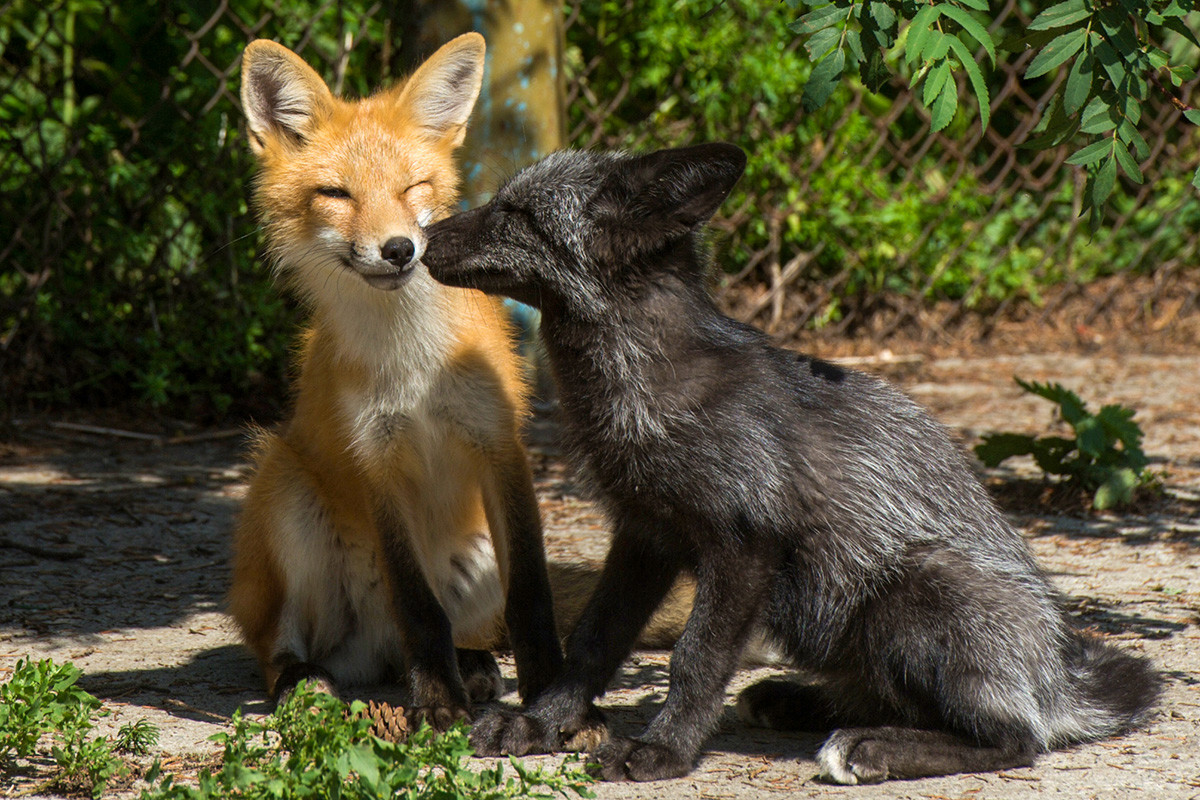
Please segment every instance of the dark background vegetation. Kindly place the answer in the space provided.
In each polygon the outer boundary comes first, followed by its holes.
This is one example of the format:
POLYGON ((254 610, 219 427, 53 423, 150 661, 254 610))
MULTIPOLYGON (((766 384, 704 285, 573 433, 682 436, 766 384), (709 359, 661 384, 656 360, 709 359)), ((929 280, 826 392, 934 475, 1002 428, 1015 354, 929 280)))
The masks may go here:
MULTIPOLYGON (((1023 347, 1095 343, 1086 331, 1145 332, 1140 342, 1200 343, 1197 302, 1200 201, 1189 183, 1199 160, 1196 131, 1164 97, 1148 105, 1144 121, 1152 150, 1142 186, 1122 182, 1094 235, 1080 217, 1081 171, 1062 164, 1071 147, 1039 152, 1021 149, 1061 71, 1023 82, 1021 55, 988 73, 993 115, 987 131, 965 110, 937 135, 899 76, 875 95, 848 81, 819 112, 805 113, 799 99, 812 65, 788 25, 796 16, 785 4, 766 1, 570 0, 563 9, 564 121, 570 145, 641 148, 705 140, 732 140, 751 155, 747 173, 714 226, 721 299, 735 313, 769 329, 786 343, 822 341, 876 349, 900 339, 913 348, 987 344, 1011 322, 1024 328, 1023 347)), ((63 406, 130 406, 200 422, 247 415, 270 420, 286 402, 290 348, 302 314, 273 284, 247 203, 254 164, 246 149, 237 91, 240 52, 252 37, 271 37, 299 51, 340 91, 357 96, 398 77, 428 54, 419 34, 424 12, 413 3, 347 4, 298 0, 116 4, 96 0, 0 1, 0 417, 63 406)), ((993 2, 996 33, 1020 30, 1042 7, 1037 1, 993 2)))

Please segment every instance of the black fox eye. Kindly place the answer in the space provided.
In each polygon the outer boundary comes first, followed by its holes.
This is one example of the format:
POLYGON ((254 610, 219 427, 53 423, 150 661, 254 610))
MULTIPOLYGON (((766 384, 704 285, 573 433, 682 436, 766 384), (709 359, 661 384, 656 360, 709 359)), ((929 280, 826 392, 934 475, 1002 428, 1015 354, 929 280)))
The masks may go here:
POLYGON ((406 194, 411 191, 420 187, 428 187, 432 185, 430 180, 422 180, 411 185, 407 187, 404 191, 405 195, 406 194))
POLYGON ((350 194, 345 190, 338 187, 330 186, 321 186, 316 189, 316 194, 326 197, 336 199, 350 199, 350 194))

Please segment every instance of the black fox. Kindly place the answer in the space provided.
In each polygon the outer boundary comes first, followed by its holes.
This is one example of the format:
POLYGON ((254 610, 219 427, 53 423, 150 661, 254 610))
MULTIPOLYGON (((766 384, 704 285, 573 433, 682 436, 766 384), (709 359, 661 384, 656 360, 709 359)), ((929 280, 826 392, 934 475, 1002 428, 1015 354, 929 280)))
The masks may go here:
POLYGON ((833 730, 817 755, 824 779, 848 784, 1025 766, 1040 752, 1121 732, 1144 720, 1158 697, 1161 679, 1148 663, 1076 631, 1021 536, 1004 520, 938 422, 899 392, 876 378, 771 346, 763 333, 720 314, 707 290, 709 266, 698 233, 742 174, 746 157, 732 145, 712 144, 645 154, 559 152, 514 176, 487 205, 432 225, 424 260, 437 280, 509 296, 542 309, 544 339, 560 394, 573 463, 589 478, 612 519, 615 534, 600 584, 568 642, 565 671, 524 713, 495 712, 476 724, 471 740, 482 754, 547 752, 602 718, 592 705, 626 656, 639 630, 681 569, 695 572, 695 608, 672 654, 668 699, 639 739, 611 739, 592 753, 605 779, 659 780, 688 773, 722 708, 724 692, 751 628, 760 622, 795 665, 818 678, 807 683, 767 680, 744 690, 737 704, 745 721, 778 728, 833 730))

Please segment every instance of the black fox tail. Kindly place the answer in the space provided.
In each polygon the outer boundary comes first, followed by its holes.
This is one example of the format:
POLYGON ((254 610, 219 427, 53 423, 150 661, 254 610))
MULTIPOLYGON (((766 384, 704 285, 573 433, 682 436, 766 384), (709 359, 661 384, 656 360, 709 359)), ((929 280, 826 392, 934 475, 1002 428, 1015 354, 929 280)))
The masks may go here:
POLYGON ((1052 745, 1100 739, 1130 730, 1146 721, 1161 695, 1163 686, 1162 677, 1146 659, 1132 655, 1097 639, 1079 636, 1074 641, 1067 665, 1072 677, 1072 707, 1061 709, 1060 727, 1052 745))

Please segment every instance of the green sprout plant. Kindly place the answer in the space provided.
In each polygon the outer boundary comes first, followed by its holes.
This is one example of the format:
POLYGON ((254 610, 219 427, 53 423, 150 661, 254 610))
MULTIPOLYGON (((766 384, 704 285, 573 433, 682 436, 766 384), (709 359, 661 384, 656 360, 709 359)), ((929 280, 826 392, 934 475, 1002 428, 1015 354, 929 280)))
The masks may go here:
POLYGON ((1143 432, 1134 419, 1134 410, 1118 404, 1105 405, 1096 413, 1090 412, 1077 394, 1056 383, 1027 382, 1013 378, 1022 389, 1058 404, 1057 414, 1072 428, 1073 436, 1033 436, 1006 432, 985 435, 981 443, 974 448, 976 454, 987 467, 995 467, 1010 457, 1029 455, 1046 474, 1063 477, 1069 483, 1092 495, 1092 508, 1102 510, 1130 503, 1139 489, 1157 487, 1160 476, 1146 470, 1147 459, 1141 447, 1143 432))
POLYGON ((232 718, 233 731, 211 737, 224 746, 221 768, 201 771, 197 787, 176 782, 171 775, 158 781, 158 768, 152 768, 145 778, 154 786, 142 793, 142 800, 208 800, 218 798, 281 799, 286 798, 361 798, 398 797, 414 800, 503 800, 510 798, 539 798, 593 796, 588 786, 593 779, 568 761, 552 769, 529 768, 513 757, 505 764, 482 768, 465 760, 472 753, 464 726, 460 724, 440 736, 424 725, 400 742, 389 742, 370 735, 372 722, 364 715, 365 705, 359 701, 348 704, 302 685, 273 713, 260 722, 247 718, 238 711, 232 718))
POLYGON ((66 789, 90 791, 94 797, 101 797, 111 779, 127 773, 126 764, 114 753, 114 749, 123 749, 123 742, 152 746, 157 739, 157 730, 144 720, 122 727, 115 744, 106 737, 91 735, 96 718, 106 714, 99 699, 75 685, 82 672, 71 664, 59 665, 48 659, 35 662, 25 659, 18 662, 10 679, 0 686, 0 774, 6 774, 17 766, 19 761, 36 758, 47 736, 51 756, 58 770, 53 783, 66 789))
MULTIPOLYGON (((210 737, 224 748, 219 768, 201 770, 196 786, 164 773, 157 758, 145 773, 141 800, 181 800, 331 798, 401 797, 407 800, 514 800, 518 798, 594 797, 589 787, 594 780, 571 758, 550 767, 530 767, 514 758, 490 764, 466 760, 473 752, 462 724, 441 735, 424 725, 399 742, 386 741, 371 735, 372 723, 363 702, 346 703, 302 685, 281 706, 260 721, 234 712, 231 730, 210 737)), ((157 744, 159 731, 145 719, 123 725, 113 738, 91 735, 97 718, 107 713, 98 699, 75 685, 82 673, 74 665, 24 659, 18 662, 10 679, 0 686, 0 778, 6 782, 17 772, 28 775, 30 762, 54 760, 56 772, 46 787, 71 794, 87 791, 99 799, 115 779, 141 771, 115 754, 144 755, 157 744)))

